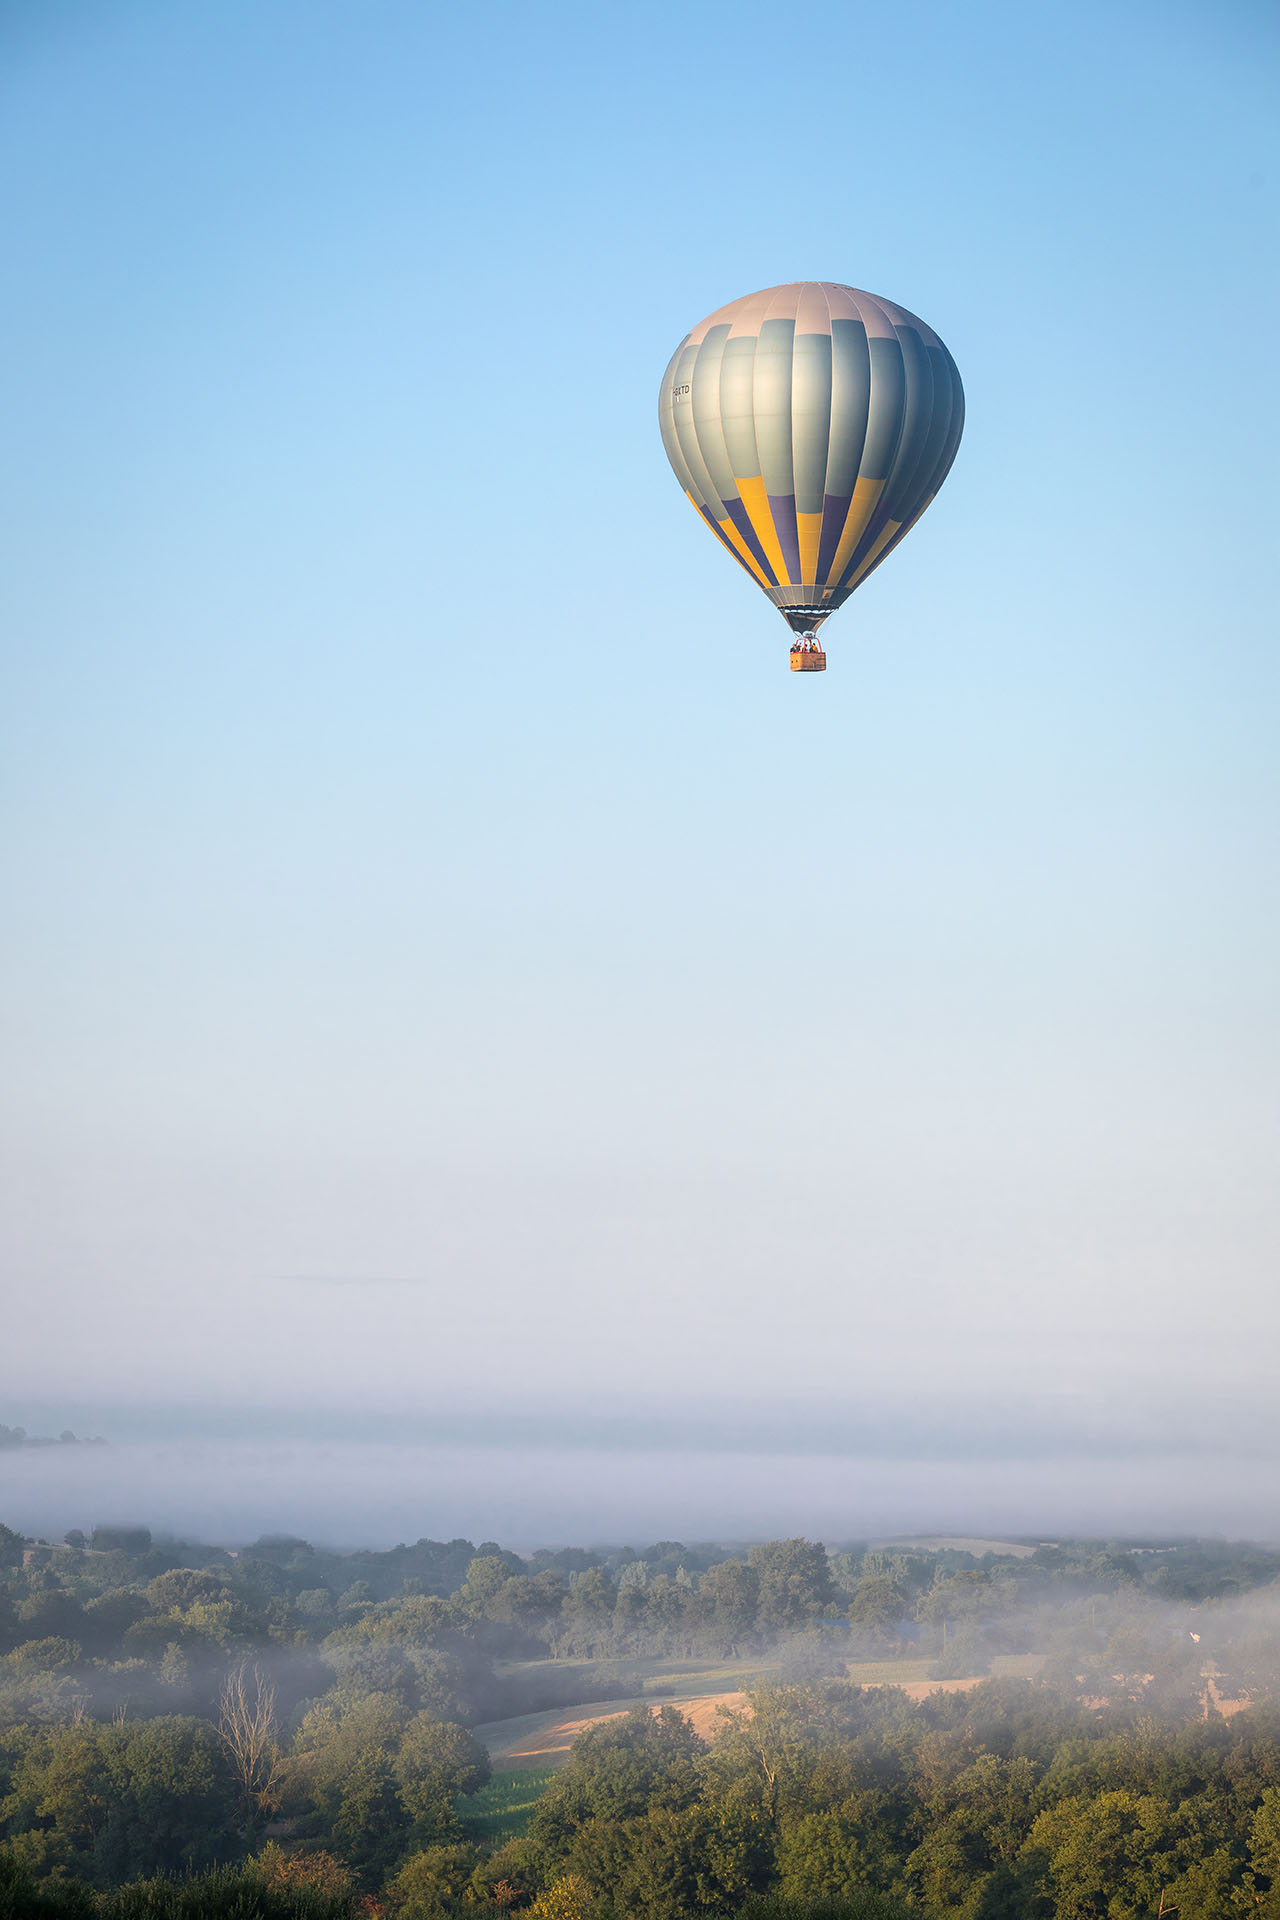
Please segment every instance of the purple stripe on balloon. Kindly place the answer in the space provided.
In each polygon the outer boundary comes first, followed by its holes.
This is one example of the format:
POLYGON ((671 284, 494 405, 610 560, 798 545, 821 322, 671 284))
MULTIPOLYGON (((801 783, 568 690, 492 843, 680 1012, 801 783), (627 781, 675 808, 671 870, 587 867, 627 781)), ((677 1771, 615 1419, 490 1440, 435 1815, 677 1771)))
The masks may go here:
POLYGON ((717 537, 739 566, 754 579, 741 554, 727 537, 719 523, 707 508, 699 506, 698 510, 717 537))
POLYGON ((762 568, 771 584, 780 584, 746 512, 745 507, 740 497, 725 501, 726 512, 749 550, 762 568))
POLYGON ((866 557, 892 516, 882 499, 873 512, 863 533, 842 572, 840 581, 831 584, 842 584, 848 582, 866 557))
POLYGON ((827 577, 835 557, 851 505, 852 496, 837 496, 825 495, 817 565, 817 585, 835 584, 828 582, 827 577))
POLYGON ((796 517, 796 505, 794 495, 784 496, 767 495, 768 502, 782 555, 788 569, 788 583, 799 583, 801 579, 801 568, 796 517))

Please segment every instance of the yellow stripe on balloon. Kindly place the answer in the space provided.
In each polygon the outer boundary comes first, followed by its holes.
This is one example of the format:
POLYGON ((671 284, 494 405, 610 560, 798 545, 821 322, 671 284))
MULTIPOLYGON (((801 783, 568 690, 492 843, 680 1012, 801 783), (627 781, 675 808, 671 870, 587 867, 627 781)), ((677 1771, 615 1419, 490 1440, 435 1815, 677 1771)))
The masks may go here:
POLYGON ((839 584, 844 570, 865 530, 885 485, 884 479, 859 479, 855 485, 841 538, 833 561, 827 572, 825 584, 835 586, 839 584))
MULTIPOLYGON (((746 546, 737 528, 726 518, 713 524, 725 543, 750 571, 759 584, 767 590, 772 584, 746 546)), ((694 497, 686 488, 685 496, 701 518, 706 518, 694 497)))
POLYGON ((818 557, 823 517, 822 511, 813 513, 797 513, 797 530, 801 569, 801 583, 807 586, 816 585, 818 557))
POLYGON ((887 555, 891 548, 914 527, 935 496, 931 494, 915 514, 907 521, 899 524, 899 529, 891 541, 883 545, 877 541, 877 552, 874 559, 870 559, 865 567, 860 567, 858 584, 862 582, 887 555))
POLYGON ((727 517, 717 523, 721 532, 732 545, 759 583, 766 589, 772 585, 764 571, 750 551, 732 520, 727 517))
POLYGON ((858 566, 857 570, 846 584, 851 588, 860 582, 874 565, 887 546, 904 527, 901 521, 889 520, 884 527, 858 566))
POLYGON ((745 511, 779 584, 787 584, 789 570, 783 558, 763 479, 759 476, 748 478, 735 478, 745 511))

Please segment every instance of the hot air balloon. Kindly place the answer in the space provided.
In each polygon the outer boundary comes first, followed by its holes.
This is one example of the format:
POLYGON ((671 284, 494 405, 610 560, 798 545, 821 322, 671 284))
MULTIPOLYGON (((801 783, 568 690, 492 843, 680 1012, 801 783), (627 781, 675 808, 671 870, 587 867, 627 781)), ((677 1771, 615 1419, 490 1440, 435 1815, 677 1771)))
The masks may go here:
POLYGON ((689 332, 670 360, 659 397, 660 428, 668 458, 690 500, 731 554, 777 606, 794 634, 790 664, 795 671, 823 670, 827 661, 816 631, 893 549, 929 505, 953 463, 964 421, 963 391, 956 365, 938 336, 911 312, 879 297, 833 282, 794 282, 750 295, 716 310, 689 332))

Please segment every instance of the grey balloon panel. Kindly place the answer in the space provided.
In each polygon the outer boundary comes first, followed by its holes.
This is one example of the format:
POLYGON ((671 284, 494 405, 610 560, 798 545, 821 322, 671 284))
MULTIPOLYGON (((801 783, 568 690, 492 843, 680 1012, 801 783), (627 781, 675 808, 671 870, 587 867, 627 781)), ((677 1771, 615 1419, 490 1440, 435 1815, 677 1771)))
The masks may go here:
POLYGON ((832 343, 830 334, 808 334, 795 337, 792 380, 791 425, 796 512, 812 514, 823 510, 831 425, 832 401, 832 343))
POLYGON ((721 365, 720 390, 721 419, 730 465, 736 479, 758 478, 761 470, 755 423, 754 398, 754 377, 757 342, 755 336, 738 336, 727 339, 721 365))
POLYGON ((664 446, 669 460, 683 488, 690 493, 698 505, 705 505, 696 481, 685 457, 676 426, 677 405, 674 394, 677 378, 687 348, 682 344, 673 357, 666 374, 660 396, 659 420, 664 446))
POLYGON ((951 395, 951 411, 944 443, 940 451, 931 491, 936 492, 950 470, 958 450, 963 431, 965 415, 965 398, 958 368, 945 348, 940 342, 935 351, 941 354, 947 372, 951 395))
POLYGON ((886 480, 890 472, 900 436, 906 395, 906 381, 901 344, 895 338, 873 337, 869 339, 870 377, 870 399, 867 431, 859 471, 860 479, 886 480))
POLYGON ((897 336, 902 350, 905 385, 905 399, 899 443, 879 506, 881 520, 909 518, 915 498, 914 487, 928 444, 934 397, 933 374, 923 342, 914 328, 904 327, 897 336))
MULTIPOLYGON (((930 348, 922 344, 921 351, 928 366, 931 384, 930 404, 923 422, 914 425, 912 438, 919 448, 915 462, 908 464, 908 436, 904 429, 901 476, 896 472, 885 496, 891 496, 886 517, 904 522, 904 532, 936 492, 948 470, 959 439, 958 429, 953 430, 958 405, 962 409, 958 377, 948 354, 940 347, 930 348)), ((900 534, 890 543, 896 546, 900 534)))
POLYGON ((951 441, 952 425, 957 405, 957 385, 949 358, 941 347, 927 347, 934 384, 934 409, 918 479, 917 491, 924 497, 934 494, 945 473, 944 456, 951 441))
POLYGON ((721 370, 729 327, 725 324, 710 330, 698 350, 692 377, 692 411, 694 432, 713 485, 722 503, 737 499, 739 495, 722 425, 721 404, 721 370))
POLYGON ((871 375, 867 333, 861 321, 837 317, 832 321, 832 390, 828 464, 825 493, 839 499, 851 497, 862 462, 870 401, 871 375))
MULTIPOLYGON (((697 503, 711 511, 718 520, 724 517, 724 508, 718 497, 699 444, 696 431, 691 397, 676 398, 673 411, 676 434, 687 467, 694 480, 694 497, 697 503)), ((694 370, 700 347, 690 344, 684 351, 678 364, 675 385, 677 393, 688 386, 691 390, 694 370)))
POLYGON ((761 473, 767 495, 777 497, 792 496, 794 489, 791 424, 791 402, 795 328, 793 319, 767 319, 761 325, 754 370, 754 418, 761 473))

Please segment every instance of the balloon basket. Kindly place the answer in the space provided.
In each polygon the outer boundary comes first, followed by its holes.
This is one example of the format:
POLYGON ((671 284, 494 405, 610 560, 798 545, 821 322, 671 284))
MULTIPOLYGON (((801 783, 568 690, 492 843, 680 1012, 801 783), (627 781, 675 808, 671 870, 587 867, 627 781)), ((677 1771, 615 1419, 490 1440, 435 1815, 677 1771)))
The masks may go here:
POLYGON ((798 647, 792 649, 790 655, 790 668, 792 672, 817 672, 826 670, 826 656, 824 651, 815 647, 804 649, 798 647))

